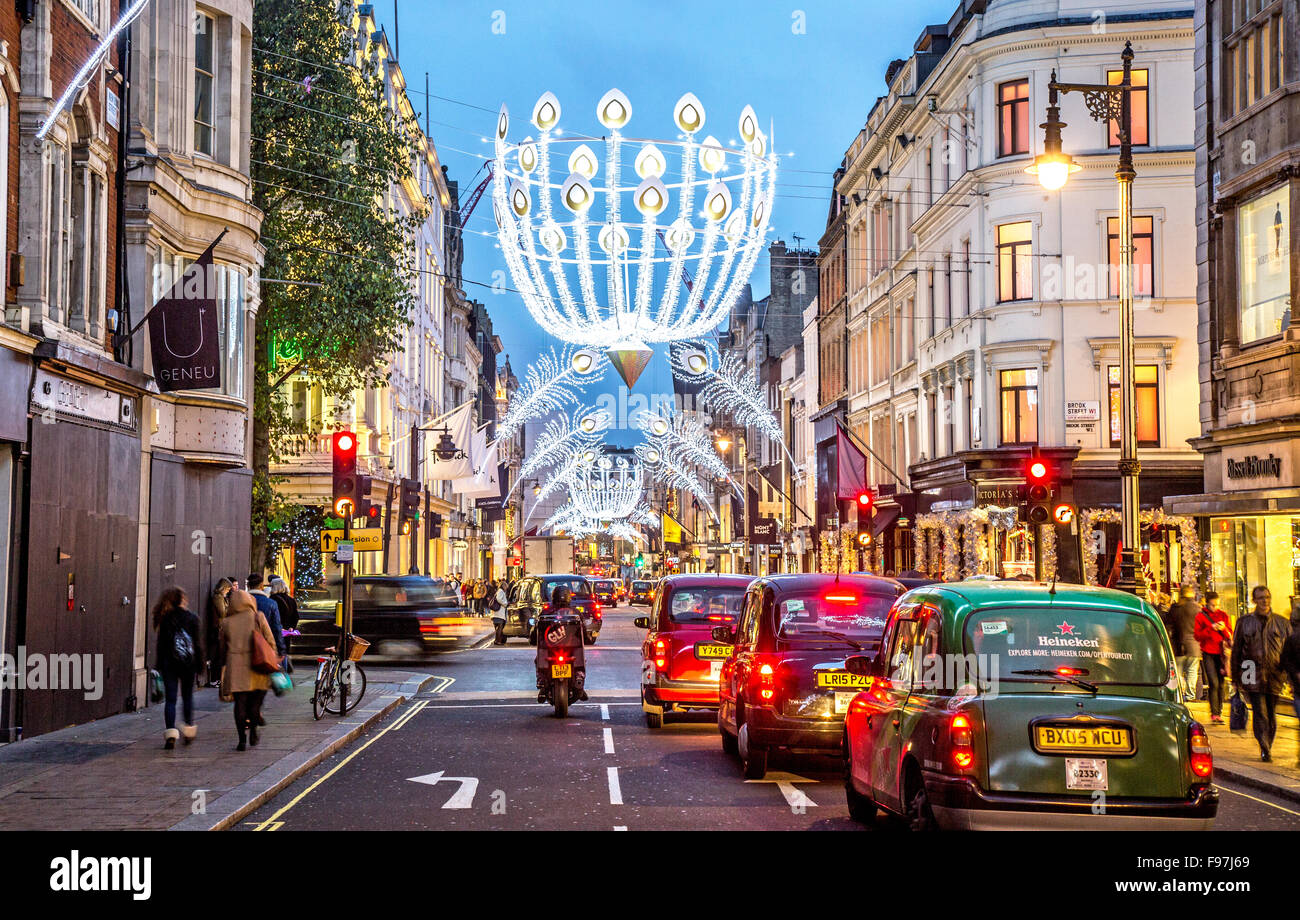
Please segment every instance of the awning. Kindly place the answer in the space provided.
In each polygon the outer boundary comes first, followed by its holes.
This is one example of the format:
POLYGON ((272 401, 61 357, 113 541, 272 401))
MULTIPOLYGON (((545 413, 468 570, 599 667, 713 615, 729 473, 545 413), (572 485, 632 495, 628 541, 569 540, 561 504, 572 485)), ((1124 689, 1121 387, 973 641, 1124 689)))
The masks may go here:
POLYGON ((884 507, 877 511, 873 518, 872 527, 872 533, 874 537, 878 537, 898 519, 902 510, 899 505, 884 507))

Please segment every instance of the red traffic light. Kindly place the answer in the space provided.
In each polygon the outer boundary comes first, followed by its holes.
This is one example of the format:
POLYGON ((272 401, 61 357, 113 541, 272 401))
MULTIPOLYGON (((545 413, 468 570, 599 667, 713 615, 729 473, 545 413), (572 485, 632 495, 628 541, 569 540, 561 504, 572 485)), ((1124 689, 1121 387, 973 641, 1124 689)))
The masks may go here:
POLYGON ((868 490, 863 490, 857 494, 856 500, 858 507, 864 510, 870 509, 873 503, 873 498, 872 493, 868 490))
POLYGON ((1041 460, 1032 460, 1029 465, 1027 472, 1030 480, 1040 481, 1047 478, 1049 471, 1047 464, 1041 460))
POLYGON ((348 454, 355 453, 356 447, 356 440, 353 433, 349 431, 341 431, 335 433, 333 437, 333 449, 335 453, 348 454))

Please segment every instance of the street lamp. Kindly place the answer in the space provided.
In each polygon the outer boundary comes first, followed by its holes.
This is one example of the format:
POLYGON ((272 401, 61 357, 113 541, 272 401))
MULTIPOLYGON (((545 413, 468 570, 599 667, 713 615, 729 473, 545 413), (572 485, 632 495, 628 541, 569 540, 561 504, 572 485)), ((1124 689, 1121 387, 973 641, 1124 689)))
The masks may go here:
POLYGON ((1058 83, 1053 69, 1049 90, 1044 151, 1025 172, 1038 176, 1040 183, 1049 190, 1062 189, 1071 174, 1081 168, 1061 149, 1061 130, 1065 125, 1059 120, 1058 93, 1081 92, 1088 110, 1094 121, 1117 123, 1120 147, 1116 176, 1119 188, 1119 242, 1120 258, 1118 284, 1120 305, 1121 435, 1120 455, 1122 542, 1118 588, 1142 596, 1146 592, 1139 562, 1139 485, 1140 463, 1137 457, 1134 362, 1133 273, 1134 246, 1132 204, 1132 184, 1136 174, 1132 158, 1131 69, 1134 53, 1127 41, 1122 56, 1122 81, 1118 84, 1058 83))

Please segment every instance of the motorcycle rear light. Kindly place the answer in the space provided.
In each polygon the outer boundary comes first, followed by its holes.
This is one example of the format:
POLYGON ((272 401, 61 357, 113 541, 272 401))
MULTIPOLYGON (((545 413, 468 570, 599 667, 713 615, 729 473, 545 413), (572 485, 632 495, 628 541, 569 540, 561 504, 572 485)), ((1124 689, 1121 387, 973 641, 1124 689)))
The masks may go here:
POLYGON ((1210 779, 1213 772, 1213 759, 1211 747, 1208 737, 1203 727, 1197 722, 1193 722, 1190 727, 1189 732, 1190 764, 1194 775, 1201 779, 1210 779))
POLYGON ((950 721, 949 737, 952 753, 953 765, 960 770, 966 770, 973 766, 974 762, 973 730, 970 719, 962 713, 956 713, 950 721))

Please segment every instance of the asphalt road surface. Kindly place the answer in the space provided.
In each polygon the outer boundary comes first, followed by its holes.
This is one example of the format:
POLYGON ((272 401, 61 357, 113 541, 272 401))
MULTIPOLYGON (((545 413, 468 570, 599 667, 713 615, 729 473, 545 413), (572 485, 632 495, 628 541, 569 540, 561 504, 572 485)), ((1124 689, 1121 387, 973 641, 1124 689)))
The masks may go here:
MULTIPOLYGON (((442 679, 244 820, 239 830, 365 829, 660 830, 901 830, 900 824, 882 815, 870 829, 851 821, 845 805, 842 773, 835 759, 774 758, 764 781, 745 782, 736 759, 724 754, 712 715, 679 716, 657 732, 647 728, 639 705, 640 643, 643 634, 631 621, 647 608, 608 608, 599 643, 587 648, 589 702, 573 704, 566 720, 555 719, 551 707, 535 702, 534 650, 522 639, 444 656, 426 667, 442 679)), ((1215 829, 1300 830, 1300 805, 1222 781, 1223 798, 1215 829)))

